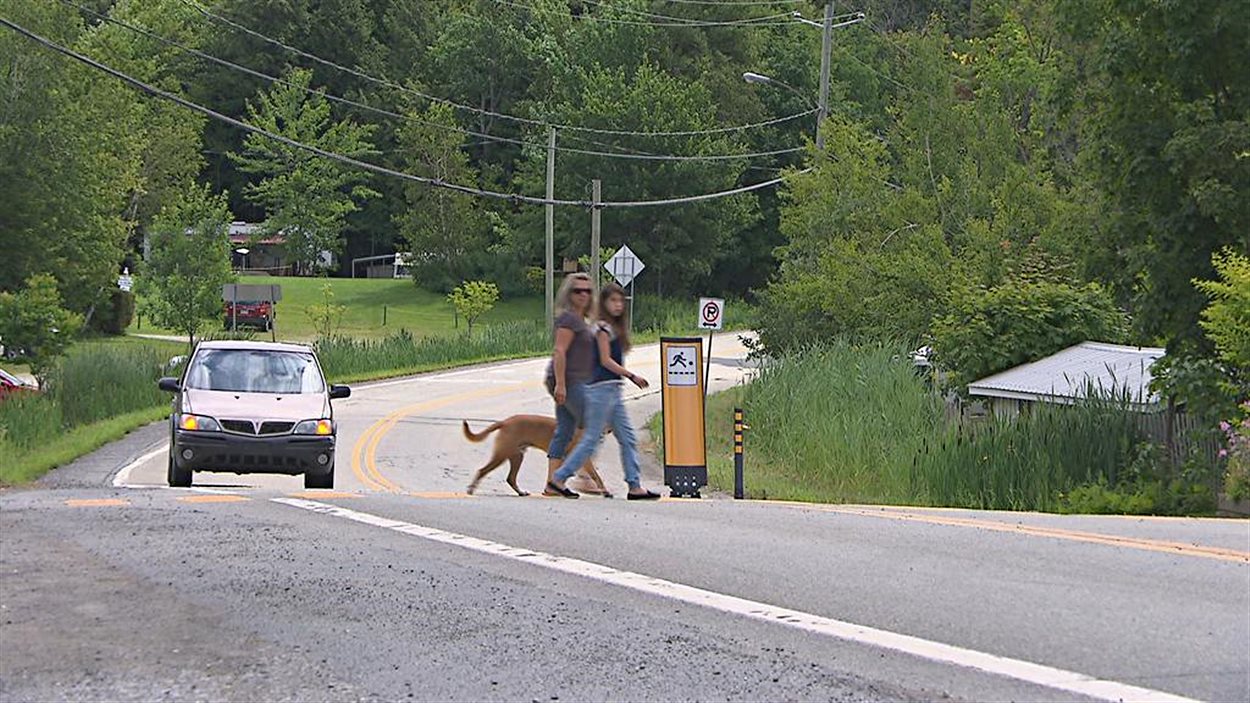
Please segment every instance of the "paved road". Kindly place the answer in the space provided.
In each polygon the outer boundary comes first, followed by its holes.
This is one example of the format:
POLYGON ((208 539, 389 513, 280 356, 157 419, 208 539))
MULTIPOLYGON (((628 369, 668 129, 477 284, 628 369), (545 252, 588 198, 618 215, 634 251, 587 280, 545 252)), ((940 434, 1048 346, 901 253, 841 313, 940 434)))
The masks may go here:
MULTIPOLYGON (((622 500, 514 498, 500 474, 489 477, 475 498, 461 492, 490 449, 461 438, 459 419, 493 420, 515 412, 545 412, 549 404, 537 382, 543 362, 525 361, 367 386, 337 407, 342 430, 336 491, 303 492, 298 478, 198 475, 191 491, 156 487, 163 481, 162 427, 151 427, 49 476, 37 488, 0 494, 0 700, 313 700, 646 700, 933 700, 1201 699, 1250 701, 1250 524, 1243 521, 1060 516, 853 506, 816 506, 709 499, 641 504, 622 500)), ((715 388, 739 382, 749 371, 740 345, 728 336, 716 340, 715 388)), ((538 493, 546 470, 542 456, 533 451, 521 473, 521 486, 538 493)), ((598 462, 602 475, 623 492, 615 446, 610 439, 598 462)), ((629 404, 638 423, 658 408, 658 395, 637 393, 629 404)), ((655 346, 640 348, 631 363, 639 368, 658 365, 655 346)))

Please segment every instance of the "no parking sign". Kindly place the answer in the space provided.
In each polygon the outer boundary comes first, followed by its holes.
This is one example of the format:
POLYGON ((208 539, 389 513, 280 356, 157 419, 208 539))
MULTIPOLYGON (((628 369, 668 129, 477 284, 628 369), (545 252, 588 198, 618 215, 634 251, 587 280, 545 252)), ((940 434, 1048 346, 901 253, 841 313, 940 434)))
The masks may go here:
POLYGON ((718 330, 722 329, 724 313, 724 300, 713 298, 701 298, 699 304, 699 329, 718 330))

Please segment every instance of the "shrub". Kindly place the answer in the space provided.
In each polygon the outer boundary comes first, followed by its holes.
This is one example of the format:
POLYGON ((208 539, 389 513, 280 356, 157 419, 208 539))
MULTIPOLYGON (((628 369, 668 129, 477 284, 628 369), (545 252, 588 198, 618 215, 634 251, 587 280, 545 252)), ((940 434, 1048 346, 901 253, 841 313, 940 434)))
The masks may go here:
POLYGON ((1080 342, 1091 340, 1110 342, 1122 341, 1127 332, 1127 318, 1116 307, 1107 291, 1094 283, 1079 287, 1064 283, 1038 282, 1015 282, 992 288, 978 288, 956 295, 951 313, 937 320, 933 327, 934 345, 943 368, 952 372, 952 382, 961 386, 983 377, 1054 353, 1080 342))
POLYGON ((106 303, 97 306, 90 323, 90 328, 95 331, 114 336, 123 335, 134 319, 136 307, 135 297, 132 292, 114 289, 106 303))

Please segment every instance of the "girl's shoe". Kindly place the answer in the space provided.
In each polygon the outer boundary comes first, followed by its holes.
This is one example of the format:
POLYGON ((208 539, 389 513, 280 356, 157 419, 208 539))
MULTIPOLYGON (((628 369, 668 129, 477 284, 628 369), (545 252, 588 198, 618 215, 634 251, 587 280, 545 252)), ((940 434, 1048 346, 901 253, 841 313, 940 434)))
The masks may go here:
POLYGON ((648 490, 643 493, 627 493, 627 500, 658 500, 662 496, 659 494, 648 490))
POLYGON ((560 487, 552 482, 548 482, 543 495, 556 496, 561 496, 565 498, 570 498, 574 499, 579 498, 579 494, 565 487, 560 487))

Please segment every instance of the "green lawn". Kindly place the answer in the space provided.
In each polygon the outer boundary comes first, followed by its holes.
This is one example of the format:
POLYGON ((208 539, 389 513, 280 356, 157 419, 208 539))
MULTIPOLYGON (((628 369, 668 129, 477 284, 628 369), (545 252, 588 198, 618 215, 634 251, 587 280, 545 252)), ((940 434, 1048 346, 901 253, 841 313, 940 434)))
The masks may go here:
MULTIPOLYGON (((306 341, 318 336, 306 308, 322 302, 322 285, 331 283, 337 303, 347 308, 338 331, 341 335, 357 338, 383 338, 403 328, 418 336, 450 334, 456 330, 453 308, 443 296, 420 289, 407 279, 336 279, 248 276, 240 279, 240 284, 281 285, 283 298, 278 304, 276 324, 279 338, 306 341)), ((506 321, 542 319, 543 310, 542 296, 502 301, 479 322, 485 325, 506 321)), ((128 330, 132 333, 177 334, 172 331, 155 328, 146 320, 136 320, 128 330)), ((463 329, 465 321, 459 320, 459 328, 463 329)))

